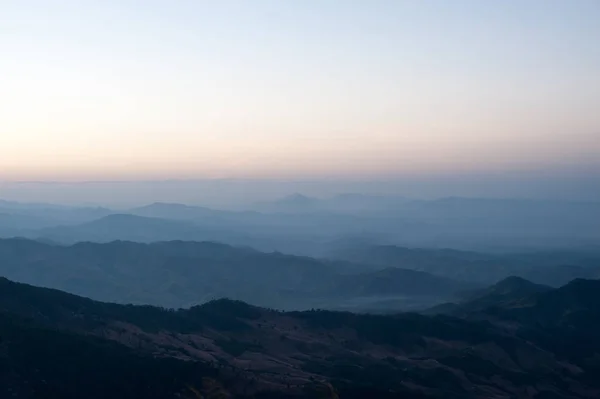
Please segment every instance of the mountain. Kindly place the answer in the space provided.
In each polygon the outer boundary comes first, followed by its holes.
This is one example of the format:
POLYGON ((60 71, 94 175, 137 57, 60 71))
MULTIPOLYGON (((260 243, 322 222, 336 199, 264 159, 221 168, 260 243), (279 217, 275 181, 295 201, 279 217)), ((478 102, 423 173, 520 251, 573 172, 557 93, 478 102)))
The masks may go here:
POLYGON ((497 307, 527 299, 533 297, 537 294, 549 291, 553 288, 547 286, 533 283, 520 277, 511 276, 485 289, 476 291, 468 296, 462 303, 456 304, 442 304, 426 311, 427 314, 441 314, 464 315, 480 312, 492 307, 497 307))
POLYGON ((325 214, 263 214, 256 212, 215 211, 200 207, 192 207, 176 204, 158 204, 130 210, 135 213, 113 214, 83 224, 57 226, 4 236, 22 236, 30 238, 42 238, 69 244, 83 241, 104 242, 123 240, 147 242, 178 240, 193 241, 216 241, 241 246, 249 246, 265 251, 277 251, 305 255, 320 253, 326 242, 334 237, 360 231, 362 226, 369 227, 368 223, 351 215, 325 214))
POLYGON ((208 381, 218 386, 220 377, 219 370, 198 362, 185 362, 170 358, 159 358, 136 352, 115 342, 52 328, 45 328, 15 315, 0 312, 0 333, 2 353, 0 357, 0 396, 7 398, 49 398, 76 399, 84 397, 92 399, 117 398, 161 399, 166 398, 194 398, 197 391, 207 395, 211 390, 208 381))
MULTIPOLYGON (((425 273, 398 269, 386 272, 383 276, 377 273, 363 272, 364 266, 346 262, 317 260, 313 258, 261 252, 255 250, 208 242, 193 242, 175 241, 147 244, 123 241, 104 243, 81 242, 67 247, 22 239, 0 240, 0 274, 17 281, 55 288, 101 300, 125 303, 150 304, 176 308, 207 302, 211 299, 225 297, 247 301, 259 305, 281 309, 295 309, 345 307, 360 309, 364 302, 385 298, 395 298, 397 302, 393 309, 424 307, 452 299, 453 293, 464 290, 467 286, 454 280, 432 276, 425 273)), ((117 229, 120 223, 128 224, 130 219, 139 217, 114 215, 103 220, 112 229, 117 229)), ((164 232, 167 226, 161 220, 147 218, 145 227, 140 229, 138 238, 159 223, 164 232)), ((89 234, 101 234, 106 231, 96 223, 89 234)))
POLYGON ((4 212, 0 212, 0 232, 13 232, 26 230, 31 229, 35 229, 47 226, 47 221, 38 217, 30 215, 16 214, 8 213, 4 212))
POLYGON ((488 285, 510 276, 517 276, 540 284, 558 287, 576 278, 593 278, 600 277, 600 251, 544 251, 521 253, 494 254, 448 249, 406 248, 393 245, 360 245, 340 246, 328 256, 335 259, 351 260, 355 262, 375 265, 379 267, 394 267, 422 271, 435 275, 473 283, 488 285))
POLYGON ((595 331, 600 332, 600 324, 597 323, 600 317, 600 280, 575 279, 569 283, 555 290, 545 290, 540 294, 518 299, 494 306, 492 313, 505 318, 518 320, 526 325, 562 327, 591 332, 595 331))
POLYGON ((106 216, 114 212, 109 209, 101 207, 81 207, 36 203, 23 203, 0 200, 0 214, 13 216, 14 227, 18 229, 36 229, 60 225, 69 225, 83 223, 106 216))
POLYGON ((205 240, 210 238, 212 231, 205 231, 192 223, 149 217, 145 217, 126 214, 113 214, 86 223, 73 226, 61 226, 44 229, 39 232, 39 236, 66 243, 72 243, 85 241, 98 242, 106 242, 118 240, 126 240, 144 242, 167 240, 205 240))
POLYGON ((401 292, 406 295, 418 295, 435 297, 446 296, 451 296, 456 293, 476 286, 465 284, 447 278, 432 276, 431 274, 423 272, 397 268, 386 268, 386 269, 370 272, 344 276, 340 284, 343 290, 365 295, 392 295, 401 292))
POLYGON ((158 202, 152 204, 128 210, 128 214, 139 216, 165 219, 180 220, 190 222, 194 221, 199 222, 224 222, 228 220, 233 221, 237 218, 239 223, 242 223, 247 216, 258 215, 256 212, 238 212, 217 210, 204 207, 187 205, 174 203, 162 203, 158 202))
POLYGON ((84 223, 109 215, 111 211, 105 208, 98 208, 74 207, 46 204, 31 204, 6 201, 0 200, 0 237, 8 238, 13 237, 25 237, 36 238, 41 230, 59 225, 69 226, 84 223))
MULTIPOLYGON (((280 312, 254 307, 238 301, 219 300, 185 310, 172 311, 146 306, 119 305, 99 302, 54 290, 35 287, 0 279, 0 366, 12 373, 1 373, 2 388, 17 393, 18 397, 52 397, 116 397, 127 391, 131 397, 245 397, 431 398, 596 398, 600 393, 600 384, 597 379, 597 351, 580 352, 581 343, 561 337, 562 346, 558 347, 543 334, 545 327, 530 327, 526 322, 513 331, 495 322, 404 314, 383 316, 324 311, 280 312)), ((573 282, 574 286, 538 293, 531 312, 543 312, 551 327, 563 323, 564 312, 548 314, 540 306, 550 298, 585 312, 589 323, 598 323, 597 307, 599 292, 596 282, 573 282)), ((585 348, 589 350, 600 343, 598 335, 588 334, 585 348)), ((584 326, 576 326, 574 332, 586 334, 584 326)))
POLYGON ((582 367, 582 378, 591 379, 600 372, 600 315, 600 280, 576 279, 557 289, 537 285, 518 278, 509 278, 483 292, 487 293, 461 304, 443 305, 429 310, 426 314, 436 314, 445 313, 471 320, 484 320, 500 326, 552 353, 557 357, 582 367))
POLYGON ((335 292, 341 298, 345 299, 341 301, 325 301, 315 304, 319 307, 330 309, 356 311, 372 313, 393 313, 399 310, 406 311, 412 311, 425 309, 443 302, 443 298, 459 298, 463 292, 477 288, 479 286, 442 277, 433 276, 427 273, 397 268, 386 268, 386 269, 367 272, 344 274, 338 277, 331 292, 335 292))
MULTIPOLYGON (((512 276, 506 278, 490 287, 473 294, 469 299, 469 301, 483 301, 490 302, 491 305, 495 305, 502 301, 511 301, 532 296, 539 293, 551 290, 551 287, 539 284, 536 284, 520 277, 512 276)), ((482 304, 482 308, 487 306, 482 304)))
POLYGON ((288 236, 281 234, 276 238, 273 233, 265 235, 258 229, 254 230, 249 226, 235 222, 231 223, 220 217, 213 217, 201 220, 195 219, 176 218, 168 219, 127 214, 112 214, 105 217, 82 224, 52 227, 30 232, 26 237, 47 239, 65 244, 72 244, 85 241, 103 243, 120 240, 148 243, 163 241, 216 241, 238 246, 250 246, 271 252, 280 243, 284 244, 288 236))
MULTIPOLYGON (((356 194, 343 194, 329 198, 313 198, 298 193, 255 207, 262 212, 220 210, 174 203, 156 203, 120 212, 129 215, 175 221, 192 225, 175 229, 166 228, 171 234, 147 231, 139 238, 148 241, 184 239, 220 241, 235 245, 247 245, 263 250, 314 256, 338 256, 331 243, 344 238, 363 237, 372 244, 389 244, 409 247, 465 249, 488 252, 511 252, 556 249, 581 249, 595 246, 600 236, 600 204, 499 199, 448 198, 436 200, 410 200, 405 198, 356 194)), ((0 237, 22 236, 36 238, 51 235, 61 236, 70 243, 83 240, 78 231, 91 239, 97 238, 88 231, 88 225, 118 212, 106 208, 74 207, 40 204, 22 204, 6 202, 0 204, 0 214, 9 215, 10 219, 0 220, 0 237)), ((127 230, 100 234, 99 240, 108 241, 125 238, 127 230)), ((502 272, 480 283, 489 284, 509 275, 517 274, 514 270, 509 273, 502 272)), ((132 228, 145 222, 131 219, 132 228)), ((466 276, 472 275, 473 269, 469 268, 461 272, 466 276)), ((564 284, 568 279, 557 279, 555 285, 564 284)), ((566 277, 591 277, 582 275, 566 277)), ((480 277, 478 272, 472 278, 480 277)), ((398 264, 385 264, 394 267, 398 264)))
POLYGON ((600 334, 600 280, 576 279, 562 287, 535 295, 528 298, 507 303, 487 309, 481 317, 486 317, 493 322, 500 323, 511 326, 523 338, 536 343, 539 347, 552 352, 558 357, 581 366, 584 378, 591 379, 600 374, 600 342, 598 338, 600 334))
POLYGON ((368 213, 371 217, 375 216, 398 219, 404 219, 408 222, 419 222, 423 227, 409 235, 400 230, 396 231, 389 243, 410 247, 451 248, 489 252, 517 252, 557 248, 567 249, 588 246, 596 246, 600 235, 600 202, 581 202, 505 199, 467 198, 452 197, 432 200, 417 200, 397 201, 394 207, 379 206, 368 213))
POLYGON ((37 210, 41 209, 45 210, 50 209, 54 210, 57 209, 64 210, 68 209, 81 208, 79 207, 47 203, 39 202, 24 202, 12 201, 0 199, 0 207, 8 209, 29 210, 37 210))

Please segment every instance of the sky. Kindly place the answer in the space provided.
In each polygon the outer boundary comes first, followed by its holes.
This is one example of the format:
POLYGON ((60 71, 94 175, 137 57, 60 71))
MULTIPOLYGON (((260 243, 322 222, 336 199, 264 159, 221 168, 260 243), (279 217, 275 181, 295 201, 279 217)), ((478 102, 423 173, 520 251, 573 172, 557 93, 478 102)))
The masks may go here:
POLYGON ((597 0, 415 1, 389 0, 254 0, 250 1, 154 0, 0 0, 0 181, 111 181, 232 178, 237 179, 369 179, 525 173, 542 176, 600 176, 600 4, 597 0))

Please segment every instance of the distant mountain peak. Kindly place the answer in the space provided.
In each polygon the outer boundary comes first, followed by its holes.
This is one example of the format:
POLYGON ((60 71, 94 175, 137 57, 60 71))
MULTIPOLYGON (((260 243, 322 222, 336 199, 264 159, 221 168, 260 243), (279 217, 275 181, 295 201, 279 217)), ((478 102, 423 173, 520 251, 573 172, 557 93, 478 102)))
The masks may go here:
POLYGON ((521 299, 543 292, 551 290, 551 287, 540 284, 537 284, 518 276, 511 276, 502 280, 477 294, 473 299, 478 301, 485 300, 492 302, 500 300, 504 301, 509 300, 521 299))
POLYGON ((594 279, 590 279, 576 278, 567 284, 548 294, 563 297, 565 301, 600 304, 600 280, 594 279))
POLYGON ((535 296, 552 290, 552 288, 548 286, 537 284, 523 278, 515 276, 510 276, 485 289, 476 291, 464 302, 457 304, 445 304, 429 309, 426 313, 431 314, 446 313, 456 315, 463 315, 471 313, 478 313, 486 309, 513 303, 519 303, 535 296))
POLYGON ((551 288, 544 285, 534 283, 524 278, 517 276, 510 276, 489 287, 496 290, 524 290, 524 289, 537 292, 547 290, 551 288))

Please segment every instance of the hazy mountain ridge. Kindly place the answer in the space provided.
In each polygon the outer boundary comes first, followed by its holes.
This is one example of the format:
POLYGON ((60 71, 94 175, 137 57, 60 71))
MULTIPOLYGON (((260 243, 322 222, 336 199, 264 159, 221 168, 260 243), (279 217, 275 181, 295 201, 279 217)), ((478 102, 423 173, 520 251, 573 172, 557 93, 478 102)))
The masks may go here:
POLYGON ((473 287, 461 282, 410 270, 388 269, 383 277, 369 266, 340 261, 331 261, 274 253, 264 253, 248 248, 238 248, 223 244, 207 242, 162 242, 147 244, 120 241, 103 244, 95 243, 80 243, 69 246, 58 246, 22 239, 0 240, 0 273, 14 280, 55 288, 102 300, 125 303, 152 304, 176 308, 205 302, 211 299, 222 297, 240 299, 265 306, 287 309, 303 309, 315 307, 340 307, 350 301, 360 309, 360 298, 392 297, 398 300, 402 309, 402 299, 411 297, 404 309, 421 301, 423 307, 452 298, 452 294, 473 287))
POLYGON ((78 207, 63 205, 40 203, 23 203, 0 200, 0 214, 11 215, 16 218, 26 218, 30 223, 16 227, 21 228, 41 228, 65 224, 76 224, 88 222, 108 215, 115 212, 107 208, 101 207, 78 207))
POLYGON ((128 225, 115 222, 114 232, 105 231, 104 235, 97 238, 87 230, 90 222, 116 213, 163 219, 165 233, 161 233, 157 222, 156 228, 138 236, 145 241, 175 240, 214 240, 236 245, 249 245, 261 249, 316 256, 323 256, 331 250, 329 243, 343 237, 359 236, 370 239, 371 244, 392 244, 412 247, 477 249, 486 251, 573 248, 597 245, 600 234, 600 203, 587 203, 496 199, 449 198, 436 200, 411 200, 399 197, 382 197, 347 194, 325 199, 312 198, 298 194, 260 206, 260 211, 226 211, 197 206, 169 203, 156 203, 132 209, 117 211, 101 208, 88 208, 15 205, 0 212, 13 218, 0 227, 0 234, 6 237, 21 235, 32 238, 57 236, 68 243, 94 238, 109 241, 123 238, 129 231, 141 230, 147 221, 131 218, 128 225), (193 224, 174 228, 172 220, 193 224))
POLYGON ((329 257, 387 267, 396 267, 427 272, 434 275, 481 284, 491 284, 510 276, 516 276, 541 284, 557 287, 577 278, 593 278, 600 277, 600 249, 574 251, 553 250, 542 252, 495 254, 447 249, 406 248, 393 245, 353 245, 355 246, 337 248, 329 257))

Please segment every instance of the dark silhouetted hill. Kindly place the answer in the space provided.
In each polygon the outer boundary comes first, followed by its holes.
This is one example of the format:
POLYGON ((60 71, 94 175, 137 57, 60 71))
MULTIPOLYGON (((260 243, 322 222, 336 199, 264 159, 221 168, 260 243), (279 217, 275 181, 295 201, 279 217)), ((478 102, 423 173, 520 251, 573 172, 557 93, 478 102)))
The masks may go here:
MULTIPOLYGON (((538 293, 519 306, 505 306, 506 315, 492 313, 486 321, 439 316, 431 317, 413 314, 365 315, 331 311, 279 312, 251 306, 242 302, 222 299, 186 310, 168 310, 146 306, 121 305, 98 302, 54 290, 39 288, 0 279, 0 357, 2 389, 21 397, 208 397, 218 391, 219 395, 262 397, 337 397, 452 398, 596 398, 600 392, 597 357, 600 338, 586 329, 599 323, 597 282, 578 280, 562 288, 538 293), (586 324, 574 323, 571 315, 579 312, 585 316, 586 324), (519 321, 519 317, 510 314, 528 308, 528 320, 519 321)), ((509 281, 500 285, 512 289, 523 282, 509 281)))
POLYGON ((502 307, 504 305, 526 300, 537 294, 552 290, 552 288, 548 286, 533 283, 520 277, 511 276, 483 290, 477 290, 469 294, 465 300, 457 304, 456 303, 442 304, 426 311, 427 314, 441 314, 466 315, 483 311, 491 307, 502 307))

